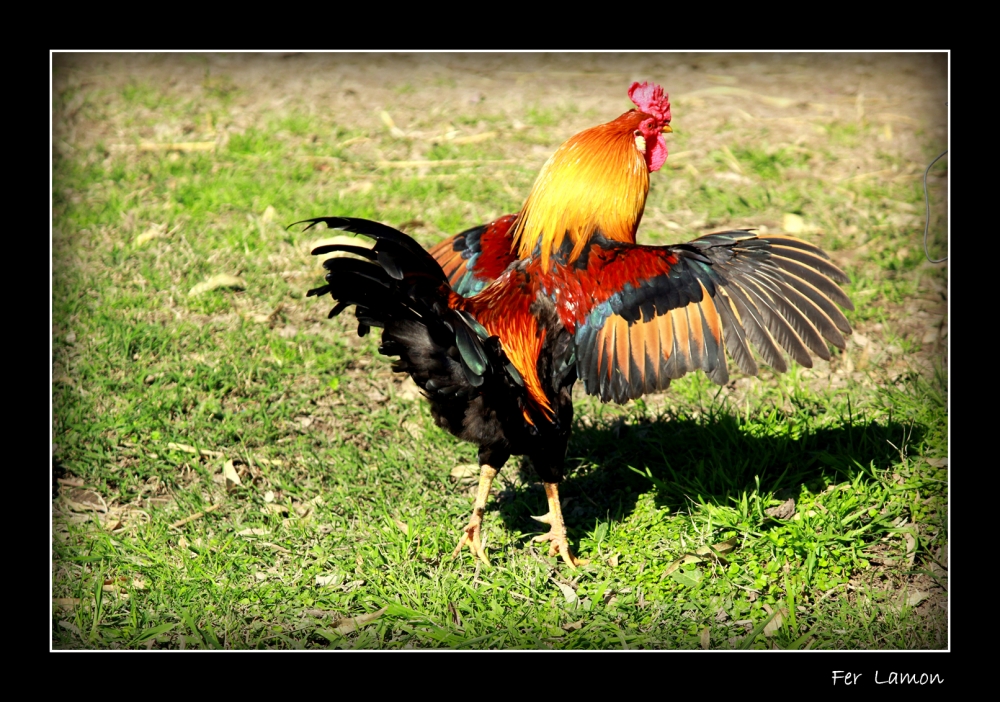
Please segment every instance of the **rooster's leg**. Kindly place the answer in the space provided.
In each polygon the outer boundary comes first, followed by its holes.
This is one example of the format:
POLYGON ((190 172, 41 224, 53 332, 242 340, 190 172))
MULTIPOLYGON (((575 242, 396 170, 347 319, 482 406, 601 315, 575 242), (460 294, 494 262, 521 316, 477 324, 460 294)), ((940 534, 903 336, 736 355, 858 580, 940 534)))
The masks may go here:
POLYGON ((540 542, 547 541, 551 542, 548 556, 560 555, 571 568, 587 563, 587 561, 578 559, 572 554, 567 537, 567 533, 562 514, 558 493, 558 484, 545 482, 544 485, 550 512, 542 516, 532 518, 543 523, 549 524, 551 528, 548 533, 533 538, 533 542, 540 542))
POLYGON ((485 510, 486 501, 489 495, 492 483, 499 471, 487 464, 483 464, 481 468, 479 485, 472 515, 468 524, 464 529, 463 535, 452 555, 452 558, 458 556, 464 545, 468 543, 475 556, 481 558, 483 562, 490 565, 486 555, 482 548, 480 539, 482 518, 485 510))

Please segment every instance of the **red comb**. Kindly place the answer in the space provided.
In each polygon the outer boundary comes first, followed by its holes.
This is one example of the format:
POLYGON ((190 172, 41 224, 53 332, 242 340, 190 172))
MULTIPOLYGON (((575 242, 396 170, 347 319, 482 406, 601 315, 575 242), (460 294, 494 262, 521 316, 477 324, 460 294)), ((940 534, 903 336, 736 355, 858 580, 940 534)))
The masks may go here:
POLYGON ((629 90, 629 97, 640 111, 651 115, 664 124, 669 123, 671 118, 670 105, 667 94, 663 90, 661 86, 646 82, 640 83, 634 82, 629 90))

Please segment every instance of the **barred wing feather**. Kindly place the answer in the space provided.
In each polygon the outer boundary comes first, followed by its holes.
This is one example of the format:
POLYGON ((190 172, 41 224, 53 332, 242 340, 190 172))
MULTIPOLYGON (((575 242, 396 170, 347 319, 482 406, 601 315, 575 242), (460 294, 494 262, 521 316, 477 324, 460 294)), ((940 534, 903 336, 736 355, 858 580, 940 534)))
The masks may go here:
POLYGON ((812 367, 811 353, 829 361, 828 343, 843 349, 851 327, 837 305, 852 310, 851 302, 836 283, 848 282, 847 276, 815 245, 784 235, 755 236, 749 231, 739 230, 706 235, 686 244, 664 247, 647 247, 602 242, 601 279, 627 281, 605 299, 596 298, 583 323, 576 330, 577 370, 587 392, 619 403, 668 387, 671 380, 700 368, 718 385, 728 382, 726 350, 743 373, 756 374, 758 367, 749 347, 754 347, 764 362, 782 373, 788 369, 783 352, 803 366, 812 367), (630 271, 638 269, 646 273, 638 281, 630 271))

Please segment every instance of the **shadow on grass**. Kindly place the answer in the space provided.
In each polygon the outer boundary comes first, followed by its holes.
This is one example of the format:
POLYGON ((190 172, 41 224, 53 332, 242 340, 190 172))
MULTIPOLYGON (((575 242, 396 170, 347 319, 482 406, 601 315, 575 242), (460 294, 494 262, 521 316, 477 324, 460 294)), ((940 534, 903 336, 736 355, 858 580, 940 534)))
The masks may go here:
MULTIPOLYGON (((916 423, 866 421, 857 417, 838 426, 813 430, 796 427, 795 420, 783 419, 768 435, 760 436, 761 423, 748 424, 733 415, 719 414, 696 419, 669 417, 627 425, 588 427, 575 423, 567 457, 567 476, 559 488, 572 547, 578 548, 580 538, 606 520, 622 521, 634 511, 639 496, 654 490, 656 507, 673 513, 688 509, 692 500, 730 507, 755 490, 764 499, 771 495, 780 500, 799 497, 803 485, 815 494, 833 483, 850 481, 862 472, 877 480, 876 473, 901 460, 898 447, 919 445, 927 429, 916 423)), ((504 491, 495 504, 506 526, 526 532, 542 532, 545 526, 530 518, 547 510, 543 489, 527 459, 521 465, 522 486, 504 491)))

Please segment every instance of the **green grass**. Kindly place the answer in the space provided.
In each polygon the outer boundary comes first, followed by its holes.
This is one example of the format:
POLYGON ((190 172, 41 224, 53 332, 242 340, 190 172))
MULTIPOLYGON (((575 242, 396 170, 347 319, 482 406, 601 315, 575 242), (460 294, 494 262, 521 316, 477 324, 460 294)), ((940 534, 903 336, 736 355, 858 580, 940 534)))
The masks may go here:
MULTIPOLYGON (((576 106, 532 103, 511 117, 470 103, 444 118, 392 109, 408 136, 392 137, 375 115, 366 129, 299 96, 248 125, 238 121, 255 103, 257 88, 237 71, 205 73, 192 93, 138 75, 96 76, 54 93, 53 461, 59 496, 53 501, 52 647, 59 648, 872 648, 943 648, 947 642, 947 381, 939 341, 928 342, 923 305, 947 284, 942 270, 924 264, 916 226, 922 223, 922 191, 898 154, 867 142, 875 127, 830 121, 795 147, 772 126, 764 138, 739 121, 702 134, 693 116, 670 144, 671 153, 692 152, 655 174, 641 239, 655 244, 685 240, 713 228, 763 225, 777 231, 785 213, 799 214, 811 229, 804 236, 827 248, 848 271, 857 310, 847 316, 867 343, 852 342, 830 362, 716 386, 699 374, 675 381, 668 392, 618 407, 579 396, 562 493, 572 547, 591 563, 573 572, 530 541, 545 528, 530 517, 545 511, 545 496, 527 461, 512 459, 497 481, 483 528, 492 566, 450 556, 471 508, 470 484, 448 478, 453 466, 475 462, 476 450, 435 427, 426 403, 392 374, 373 337, 357 338, 348 318, 326 319, 330 304, 303 296, 323 275, 308 250, 324 233, 283 226, 304 217, 338 213, 402 224, 423 243, 517 209, 543 159, 532 146, 554 149, 581 117, 576 106), (445 120, 462 134, 499 130, 492 140, 457 145, 426 139, 445 120), (140 141, 214 141, 221 145, 209 152, 138 151, 140 141), (426 172, 379 167, 380 160, 479 160, 480 165, 435 167, 426 172), (862 152, 888 174, 855 180, 836 165, 862 152), (192 287, 220 273, 240 277, 244 285, 189 295, 192 287), (782 520, 766 512, 794 498, 795 516, 782 520), (353 628, 349 618, 383 611, 380 616, 353 628), (735 544, 717 558, 698 548, 735 544), (240 476, 240 485, 226 485, 225 463, 240 476), (87 509, 99 497, 107 511, 87 509)), ((391 90, 402 101, 426 88, 410 77, 391 90)), ((931 231, 942 232, 946 218, 936 212, 931 231)))

